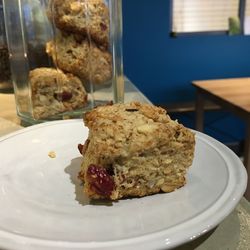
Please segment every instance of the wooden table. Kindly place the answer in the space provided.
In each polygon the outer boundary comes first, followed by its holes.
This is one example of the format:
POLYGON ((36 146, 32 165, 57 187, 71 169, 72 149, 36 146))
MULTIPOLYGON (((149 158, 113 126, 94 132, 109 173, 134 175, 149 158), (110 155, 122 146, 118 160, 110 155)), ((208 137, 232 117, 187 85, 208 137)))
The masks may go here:
MULTIPOLYGON (((235 78, 231 79, 210 80, 200 81, 193 81, 192 84, 196 88, 197 92, 196 107, 196 129, 203 132, 204 118, 204 101, 207 99, 215 103, 228 110, 234 114, 242 118, 246 123, 246 130, 244 150, 244 164, 247 170, 249 177, 250 175, 250 78, 235 78)), ((250 202, 250 179, 248 179, 248 184, 245 196, 250 202)))

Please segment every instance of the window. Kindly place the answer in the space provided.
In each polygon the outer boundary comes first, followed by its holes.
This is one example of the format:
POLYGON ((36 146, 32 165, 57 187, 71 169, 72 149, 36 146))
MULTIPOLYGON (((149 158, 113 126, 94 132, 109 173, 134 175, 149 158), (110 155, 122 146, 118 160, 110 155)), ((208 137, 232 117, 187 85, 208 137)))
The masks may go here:
POLYGON ((249 0, 247 1, 246 2, 244 14, 244 34, 249 35, 250 35, 250 2, 249 0))
POLYGON ((245 14, 244 12, 245 17, 250 17, 250 1, 248 1, 250 0, 246 1, 245 8, 245 14))
POLYGON ((183 0, 172 0, 172 12, 173 16, 172 23, 172 34, 177 35, 183 33, 223 32, 228 32, 232 34, 240 34, 242 25, 244 22, 244 16, 250 16, 250 0, 183 0))

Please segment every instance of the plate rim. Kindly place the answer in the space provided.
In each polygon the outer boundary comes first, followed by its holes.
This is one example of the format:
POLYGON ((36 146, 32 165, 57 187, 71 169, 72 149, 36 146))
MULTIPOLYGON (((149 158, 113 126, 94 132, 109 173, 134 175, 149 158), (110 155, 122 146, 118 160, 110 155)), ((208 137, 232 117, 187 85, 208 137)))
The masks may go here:
MULTIPOLYGON (((223 197, 224 201, 216 210, 216 212, 213 217, 205 218, 197 225, 192 226, 184 237, 182 236, 178 241, 176 238, 172 239, 166 236, 167 232, 174 231, 178 225, 173 226, 173 228, 162 230, 162 231, 126 239, 121 239, 113 241, 93 242, 81 242, 61 241, 57 241, 42 239, 20 235, 0 230, 0 236, 1 240, 0 247, 6 240, 6 245, 10 239, 19 243, 24 242, 24 248, 27 243, 32 245, 36 250, 36 247, 45 247, 43 249, 63 247, 63 249, 81 249, 85 248, 102 249, 113 249, 113 247, 123 247, 126 249, 132 247, 137 247, 137 249, 149 249, 150 246, 154 247, 158 249, 163 248, 175 247, 199 237, 214 228, 226 218, 233 210, 237 205, 245 192, 247 185, 247 173, 245 167, 238 157, 233 151, 223 144, 210 136, 196 130, 192 130, 195 134, 196 137, 213 147, 223 158, 226 162, 227 170, 229 166, 231 170, 235 170, 238 174, 238 179, 234 176, 231 175, 235 182, 235 187, 224 197, 225 193, 228 188, 228 183, 222 194, 214 204, 197 216, 187 221, 196 219, 209 209, 214 207, 223 197)), ((84 125, 81 119, 72 119, 68 120, 51 121, 24 128, 0 137, 0 143, 8 139, 30 131, 49 126, 64 124, 81 123, 84 128, 84 125)), ((181 232, 177 232, 176 234, 181 236, 181 232)))

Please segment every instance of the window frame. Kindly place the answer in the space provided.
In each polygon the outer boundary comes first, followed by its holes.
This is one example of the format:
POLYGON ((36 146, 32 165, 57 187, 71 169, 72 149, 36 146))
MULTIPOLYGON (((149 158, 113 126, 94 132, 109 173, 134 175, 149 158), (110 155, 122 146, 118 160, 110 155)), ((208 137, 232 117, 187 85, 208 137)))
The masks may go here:
MULTIPOLYGON (((227 35, 229 32, 229 30, 208 31, 204 31, 180 32, 174 32, 173 29, 173 20, 174 12, 173 10, 174 0, 170 0, 170 36, 173 37, 187 36, 200 35, 227 35)), ((241 33, 237 35, 244 35, 244 22, 245 16, 246 0, 238 0, 239 2, 239 9, 238 14, 240 21, 240 23, 241 33)))

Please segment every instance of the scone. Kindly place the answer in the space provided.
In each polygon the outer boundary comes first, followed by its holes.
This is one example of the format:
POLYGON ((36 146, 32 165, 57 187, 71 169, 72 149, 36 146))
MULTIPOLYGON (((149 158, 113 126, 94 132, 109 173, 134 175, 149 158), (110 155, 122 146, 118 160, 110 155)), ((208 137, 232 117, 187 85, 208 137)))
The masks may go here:
POLYGON ((87 94, 84 88, 80 79, 76 77, 71 74, 64 74, 62 71, 51 68, 39 68, 32 70, 29 74, 29 82, 31 89, 31 93, 33 112, 33 118, 38 119, 46 118, 59 113, 73 110, 74 109, 81 108, 85 106, 87 102, 87 94))
POLYGON ((77 76, 85 81, 94 83, 95 84, 99 84, 104 83, 111 79, 112 75, 112 58, 110 53, 102 50, 93 43, 89 44, 89 42, 85 39, 82 40, 77 36, 70 34, 62 33, 58 33, 55 39, 55 42, 53 41, 48 42, 46 48, 47 53, 52 57, 54 62, 58 67, 64 71, 69 72, 77 76))
POLYGON ((164 109, 151 105, 135 102, 127 104, 120 104, 100 106, 85 114, 84 120, 85 124, 89 129, 89 135, 83 146, 79 143, 78 147, 83 156, 83 160, 79 177, 84 183, 84 192, 92 199, 105 199, 116 200, 125 197, 140 197, 161 192, 171 192, 181 187, 185 184, 185 175, 188 168, 192 163, 195 145, 195 134, 176 121, 171 120, 164 109))
POLYGON ((53 10, 53 16, 55 24, 58 29, 69 32, 78 34, 82 34, 99 44, 107 47, 109 42, 109 10, 103 0, 51 0, 53 4, 52 6, 53 10))

